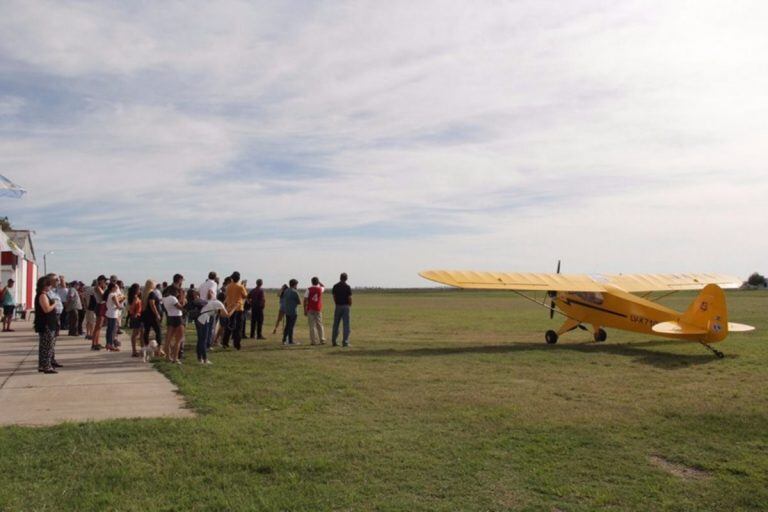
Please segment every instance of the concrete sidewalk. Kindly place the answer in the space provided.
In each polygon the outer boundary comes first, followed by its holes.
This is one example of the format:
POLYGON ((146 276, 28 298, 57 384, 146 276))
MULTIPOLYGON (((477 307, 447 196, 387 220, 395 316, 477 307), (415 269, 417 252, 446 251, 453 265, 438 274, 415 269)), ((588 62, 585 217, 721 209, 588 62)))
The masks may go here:
POLYGON ((131 358, 130 339, 127 333, 119 337, 123 343, 122 352, 90 351, 90 342, 82 337, 68 337, 63 332, 56 342, 56 358, 63 365, 58 374, 47 375, 38 372, 38 339, 32 328, 32 323, 20 321, 12 324, 16 332, 0 334, 0 425, 44 426, 69 421, 83 421, 121 418, 174 417, 195 417, 194 411, 187 409, 176 387, 164 376, 140 358, 131 358))

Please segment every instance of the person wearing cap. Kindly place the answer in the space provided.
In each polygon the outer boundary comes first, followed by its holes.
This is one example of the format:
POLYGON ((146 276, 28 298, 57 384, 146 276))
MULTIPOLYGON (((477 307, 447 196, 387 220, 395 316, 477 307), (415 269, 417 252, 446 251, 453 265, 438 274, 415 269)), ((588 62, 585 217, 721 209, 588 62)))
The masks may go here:
POLYGON ((13 279, 8 279, 6 287, 0 290, 0 299, 2 300, 3 312, 3 318, 2 320, 3 326, 2 332, 14 332, 14 330, 10 328, 13 317, 16 304, 13 289, 15 282, 13 279))

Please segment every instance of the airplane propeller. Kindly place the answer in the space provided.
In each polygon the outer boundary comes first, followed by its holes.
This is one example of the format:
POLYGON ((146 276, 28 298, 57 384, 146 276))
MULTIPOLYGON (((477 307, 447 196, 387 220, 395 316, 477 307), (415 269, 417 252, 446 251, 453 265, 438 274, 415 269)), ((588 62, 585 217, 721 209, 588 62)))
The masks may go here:
MULTIPOLYGON (((551 300, 550 303, 550 319, 553 319, 554 317, 556 305, 555 304, 555 299, 557 295, 557 292, 551 291, 548 294, 551 300)), ((558 274, 560 274, 561 262, 562 261, 558 260, 556 272, 558 274)))

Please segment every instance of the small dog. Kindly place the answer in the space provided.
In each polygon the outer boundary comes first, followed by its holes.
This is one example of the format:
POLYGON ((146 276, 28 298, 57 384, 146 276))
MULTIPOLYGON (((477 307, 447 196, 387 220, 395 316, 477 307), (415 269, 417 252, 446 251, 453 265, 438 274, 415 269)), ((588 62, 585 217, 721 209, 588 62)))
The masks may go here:
POLYGON ((148 345, 142 347, 143 361, 145 363, 150 361, 150 359, 154 357, 156 352, 158 348, 158 344, 156 340, 150 340, 148 345))

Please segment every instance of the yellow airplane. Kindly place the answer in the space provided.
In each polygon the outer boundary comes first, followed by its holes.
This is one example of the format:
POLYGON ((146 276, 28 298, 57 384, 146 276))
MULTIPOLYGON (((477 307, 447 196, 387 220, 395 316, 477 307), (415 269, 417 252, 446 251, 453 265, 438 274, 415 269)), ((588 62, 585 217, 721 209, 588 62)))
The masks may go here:
POLYGON ((717 274, 626 274, 574 275, 560 274, 560 261, 556 273, 512 273, 433 270, 420 272, 421 276, 429 280, 459 288, 489 290, 509 290, 550 309, 550 319, 557 312, 567 318, 557 331, 550 330, 545 333, 545 341, 550 344, 557 343, 559 336, 577 328, 588 330, 583 324, 591 324, 595 341, 602 342, 608 338, 604 327, 678 339, 699 342, 721 359, 725 355, 709 344, 724 340, 730 332, 743 332, 755 330, 752 326, 728 322, 727 306, 723 289, 739 288, 742 283, 738 278, 717 274), (681 313, 650 300, 650 295, 655 292, 663 293, 657 300, 682 290, 701 290, 689 308, 681 313), (544 291, 551 300, 549 306, 523 292, 544 291))

